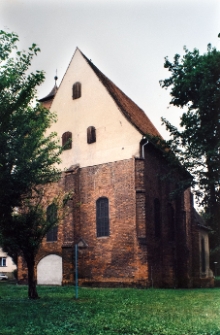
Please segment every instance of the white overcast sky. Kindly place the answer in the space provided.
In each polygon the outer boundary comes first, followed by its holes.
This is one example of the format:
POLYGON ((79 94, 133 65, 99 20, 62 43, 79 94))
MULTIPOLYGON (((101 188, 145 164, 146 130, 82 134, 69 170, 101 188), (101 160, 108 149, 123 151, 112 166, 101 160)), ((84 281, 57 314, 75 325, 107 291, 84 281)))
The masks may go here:
POLYGON ((220 50, 220 40, 217 36, 220 31, 220 0, 0 0, 0 29, 17 32, 20 39, 20 49, 27 49, 33 42, 39 45, 41 52, 34 60, 32 69, 44 70, 47 78, 38 91, 40 98, 48 94, 54 84, 54 77, 57 68, 59 85, 77 45, 85 55, 108 77, 137 104, 143 109, 164 137, 168 137, 160 120, 162 116, 176 124, 179 117, 179 111, 174 108, 168 108, 170 97, 168 92, 160 87, 159 80, 169 76, 168 71, 163 68, 165 55, 172 60, 175 53, 183 54, 183 46, 186 45, 188 49, 198 48, 202 53, 206 51, 208 42, 220 50))

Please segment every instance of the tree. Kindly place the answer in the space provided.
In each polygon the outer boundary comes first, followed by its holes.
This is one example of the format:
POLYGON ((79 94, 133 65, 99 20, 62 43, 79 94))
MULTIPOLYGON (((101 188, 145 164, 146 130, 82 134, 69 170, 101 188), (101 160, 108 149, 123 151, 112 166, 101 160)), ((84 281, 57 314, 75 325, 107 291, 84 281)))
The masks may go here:
POLYGON ((55 120, 55 116, 48 110, 42 107, 36 100, 36 87, 42 83, 44 79, 43 71, 30 72, 31 60, 40 50, 34 43, 27 52, 17 51, 18 35, 0 31, 0 149, 0 236, 2 245, 14 253, 22 251, 28 267, 29 298, 38 298, 34 281, 33 270, 34 259, 42 238, 52 226, 45 217, 45 212, 41 204, 42 195, 40 191, 43 185, 56 181, 60 175, 59 170, 55 167, 60 161, 59 157, 61 150, 56 139, 56 134, 45 135, 46 131, 55 120))
POLYGON ((213 230, 210 241, 213 252, 219 255, 220 243, 220 52, 208 45, 207 53, 200 55, 199 50, 195 49, 192 52, 184 48, 185 53, 182 58, 176 54, 172 63, 166 57, 164 67, 171 71, 171 76, 167 79, 160 81, 160 85, 165 89, 170 88, 171 99, 170 104, 184 109, 180 120, 180 130, 165 119, 162 119, 171 136, 171 140, 166 143, 175 155, 180 163, 190 172, 193 177, 191 184, 194 188, 196 194, 200 204, 204 207, 208 223, 213 230))
POLYGON ((39 186, 36 192, 32 192, 32 197, 27 197, 25 196, 19 209, 19 212, 15 212, 12 216, 10 224, 6 225, 2 228, 3 234, 3 246, 10 251, 17 255, 22 255, 26 263, 28 271, 28 297, 31 299, 35 299, 39 298, 36 287, 35 270, 35 259, 40 247, 42 241, 46 234, 60 222, 65 212, 64 208, 70 194, 65 194, 59 193, 54 199, 45 199, 45 190, 43 186, 39 186))

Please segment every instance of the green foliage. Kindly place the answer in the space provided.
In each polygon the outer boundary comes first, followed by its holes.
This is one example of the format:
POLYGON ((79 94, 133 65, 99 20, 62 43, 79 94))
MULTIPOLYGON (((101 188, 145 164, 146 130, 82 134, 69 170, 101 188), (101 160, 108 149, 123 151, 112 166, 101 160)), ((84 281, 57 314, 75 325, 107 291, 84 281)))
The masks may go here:
POLYGON ((220 52, 208 45, 207 53, 200 55, 199 51, 195 48, 192 52, 184 48, 185 53, 182 58, 177 53, 171 63, 166 57, 164 66, 171 74, 169 78, 159 82, 164 89, 170 88, 171 99, 170 104, 184 109, 180 120, 180 129, 176 128, 166 119, 162 119, 171 136, 171 140, 167 142, 167 145, 176 156, 183 167, 190 172, 193 178, 191 183, 200 202, 204 206, 209 223, 212 227, 218 237, 215 242, 215 247, 220 245, 220 230, 219 226, 220 208, 220 107, 220 52))
POLYGON ((22 252, 27 264, 28 269, 29 287, 34 280, 34 259, 43 237, 56 222, 51 223, 46 218, 44 207, 42 203, 42 185, 58 180, 60 173, 56 167, 60 161, 59 157, 61 150, 54 132, 46 136, 47 130, 56 119, 55 115, 40 105, 36 100, 36 87, 42 83, 44 79, 43 71, 30 72, 31 63, 33 58, 40 50, 34 43, 27 52, 17 51, 18 35, 0 31, 0 149, 0 244, 15 260, 18 253, 22 252))
POLYGON ((79 300, 74 300, 74 288, 70 286, 66 287, 39 287, 38 290, 43 298, 33 302, 25 299, 25 287, 8 285, 0 282, 0 302, 1 308, 0 321, 1 325, 0 334, 33 335, 70 335, 74 334, 81 335, 111 335, 115 334, 128 335, 220 335, 219 317, 220 309, 220 289, 177 290, 149 289, 145 290, 135 289, 97 289, 79 288, 79 300))
POLYGON ((46 137, 45 133, 48 128, 55 120, 55 116, 49 111, 36 102, 36 87, 42 83, 44 79, 44 73, 40 71, 33 73, 29 73, 29 68, 34 55, 39 52, 39 49, 34 43, 29 49, 28 53, 16 51, 18 38, 17 34, 0 31, 0 145, 1 149, 0 154, 0 216, 1 222, 9 220, 15 206, 20 206, 22 196, 38 185, 47 183, 54 180, 58 176, 58 172, 53 163, 59 163, 59 159, 60 149, 56 140, 56 134, 51 134, 46 137))
POLYGON ((18 253, 22 252, 26 261, 27 262, 35 257, 37 253, 43 238, 52 227, 58 223, 57 217, 52 223, 45 214, 45 209, 42 204, 42 200, 43 194, 39 195, 34 199, 25 199, 24 203, 19 213, 15 213, 12 217, 11 223, 8 225, 3 227, 2 230, 4 234, 4 243, 5 247, 10 246, 13 251, 18 253))
POLYGON ((201 56, 196 48, 192 53, 185 48, 185 54, 181 60, 179 55, 175 55, 173 64, 166 58, 164 66, 171 72, 171 77, 160 82, 162 87, 167 88, 171 86, 170 93, 172 97, 170 104, 185 109, 181 117, 180 130, 173 126, 167 120, 163 119, 164 122, 171 135, 172 139, 169 143, 181 162, 195 177, 195 181, 198 185, 200 190, 199 195, 202 195, 205 205, 211 196, 210 185, 215 186, 215 196, 217 201, 219 201, 219 181, 220 183, 219 172, 220 122, 220 53, 209 45, 207 53, 201 56), (213 175, 209 175, 209 168, 211 169, 213 175))

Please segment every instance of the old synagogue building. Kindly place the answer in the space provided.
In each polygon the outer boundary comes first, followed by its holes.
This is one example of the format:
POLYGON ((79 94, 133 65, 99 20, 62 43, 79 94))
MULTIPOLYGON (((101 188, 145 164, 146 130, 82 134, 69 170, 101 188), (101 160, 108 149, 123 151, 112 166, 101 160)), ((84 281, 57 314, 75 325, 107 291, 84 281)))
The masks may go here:
MULTIPOLYGON (((110 80, 77 48, 63 78, 59 88, 55 86, 49 95, 39 101, 45 106, 57 114, 58 121, 52 125, 51 131, 56 131, 63 146, 67 143, 61 157, 62 176, 59 183, 48 185, 48 191, 52 199, 60 190, 72 193, 72 198, 68 201, 69 211, 61 223, 50 231, 44 239, 36 260, 36 276, 38 284, 58 285, 74 283, 74 246, 78 244, 78 261, 79 281, 80 285, 101 286, 172 287, 207 287, 213 284, 213 276, 209 266, 209 253, 208 230, 194 208, 192 194, 188 188, 175 198, 170 199, 170 193, 174 191, 179 180, 184 177, 180 174, 171 181, 162 177, 167 173, 168 165, 161 151, 146 139, 145 134, 160 136, 157 130, 143 111, 110 80)), ((27 281, 27 271, 23 260, 19 256, 18 269, 18 279, 20 283, 27 281)), ((47 214, 56 209, 52 203, 47 209, 47 214)))

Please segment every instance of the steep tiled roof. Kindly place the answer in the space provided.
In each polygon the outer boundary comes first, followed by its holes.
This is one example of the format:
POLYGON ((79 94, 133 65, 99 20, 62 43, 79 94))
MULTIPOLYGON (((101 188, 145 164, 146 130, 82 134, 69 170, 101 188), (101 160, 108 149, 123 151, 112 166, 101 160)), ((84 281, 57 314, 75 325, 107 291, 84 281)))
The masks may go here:
POLYGON ((90 61, 84 54, 80 51, 82 55, 93 70, 99 79, 105 87, 116 103, 120 110, 131 124, 139 131, 143 134, 148 134, 161 137, 160 133, 157 130, 142 109, 140 108, 124 93, 110 80, 90 61))

